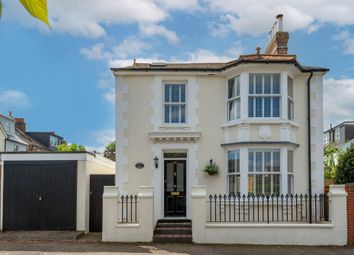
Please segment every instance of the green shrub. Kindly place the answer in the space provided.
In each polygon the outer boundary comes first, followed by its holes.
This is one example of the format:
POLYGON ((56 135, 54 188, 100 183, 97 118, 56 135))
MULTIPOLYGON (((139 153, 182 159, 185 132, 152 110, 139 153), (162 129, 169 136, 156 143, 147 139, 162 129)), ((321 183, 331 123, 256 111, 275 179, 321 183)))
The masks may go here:
POLYGON ((354 142, 347 150, 342 153, 339 154, 338 159, 338 163, 336 168, 335 179, 335 183, 338 184, 343 184, 350 183, 354 182, 354 142))

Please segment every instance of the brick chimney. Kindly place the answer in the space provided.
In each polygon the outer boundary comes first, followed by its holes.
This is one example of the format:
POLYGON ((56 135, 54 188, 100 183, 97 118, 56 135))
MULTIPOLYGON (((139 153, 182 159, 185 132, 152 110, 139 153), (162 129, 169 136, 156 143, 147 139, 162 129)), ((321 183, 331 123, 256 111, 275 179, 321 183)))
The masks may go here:
POLYGON ((276 17, 277 21, 274 24, 270 32, 269 33, 269 43, 265 51, 265 54, 280 55, 284 55, 288 54, 288 47, 289 33, 283 31, 283 15, 279 13, 276 17))
POLYGON ((24 132, 26 132, 26 123, 24 118, 15 118, 15 127, 20 130, 24 132))

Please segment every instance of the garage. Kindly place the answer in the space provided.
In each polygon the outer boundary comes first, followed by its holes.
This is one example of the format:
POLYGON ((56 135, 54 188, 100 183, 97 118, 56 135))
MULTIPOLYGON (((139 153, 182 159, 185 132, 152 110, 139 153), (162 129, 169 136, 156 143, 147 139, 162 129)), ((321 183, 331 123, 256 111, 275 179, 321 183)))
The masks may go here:
POLYGON ((0 153, 1 185, 1 230, 52 230, 81 231, 88 232, 92 226, 97 226, 96 231, 100 230, 101 213, 100 203, 101 190, 107 181, 111 184, 114 180, 115 164, 114 162, 99 155, 85 152, 77 152, 63 153, 55 152, 51 153, 8 152, 0 153), (100 176, 98 182, 90 184, 91 180, 98 180, 96 176, 100 176), (92 186, 97 190, 97 194, 92 193, 92 186), (91 194, 95 195, 95 199, 92 198, 91 194))
POLYGON ((76 210, 77 166, 76 161, 11 161, 4 164, 4 201, 3 203, 4 207, 3 216, 4 214, 3 230, 76 230, 76 210))

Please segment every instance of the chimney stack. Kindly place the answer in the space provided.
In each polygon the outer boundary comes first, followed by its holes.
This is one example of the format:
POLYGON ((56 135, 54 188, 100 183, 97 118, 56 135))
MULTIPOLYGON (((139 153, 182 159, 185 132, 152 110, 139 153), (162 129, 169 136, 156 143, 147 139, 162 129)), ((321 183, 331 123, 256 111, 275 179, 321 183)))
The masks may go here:
POLYGON ((288 44, 289 36, 288 32, 284 32, 283 29, 283 15, 279 13, 276 17, 277 21, 274 24, 269 33, 269 43, 265 51, 265 54, 278 55, 284 55, 288 54, 288 44))
POLYGON ((15 118, 15 127, 20 130, 24 132, 26 132, 26 123, 24 118, 15 118))

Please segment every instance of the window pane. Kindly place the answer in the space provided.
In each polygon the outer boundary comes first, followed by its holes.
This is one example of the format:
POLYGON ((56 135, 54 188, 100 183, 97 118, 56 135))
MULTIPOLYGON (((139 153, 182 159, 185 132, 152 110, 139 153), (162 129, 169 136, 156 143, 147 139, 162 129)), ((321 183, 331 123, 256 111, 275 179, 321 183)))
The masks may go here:
POLYGON ((240 194, 240 175, 236 175, 236 190, 237 194, 240 194))
POLYGON ((170 121, 170 106, 169 105, 165 105, 165 123, 169 123, 170 121))
POLYGON ((241 109, 240 104, 240 99, 239 98, 235 100, 236 104, 236 118, 239 119, 240 117, 240 107, 241 109))
POLYGON ((268 75, 268 74, 264 76, 264 94, 271 94, 271 75, 268 75))
POLYGON ((256 171, 259 172, 263 172, 262 165, 263 158, 262 156, 262 152, 256 152, 256 171))
POLYGON ((262 94, 262 77, 263 79, 262 75, 256 75, 256 94, 262 94))
POLYGON ((235 151, 229 151, 228 154, 228 173, 232 173, 235 172, 235 159, 234 161, 235 155, 235 151))
POLYGON ((269 97, 265 97, 264 100, 264 117, 271 117, 271 98, 269 97))
POLYGON ((275 174, 274 176, 273 174, 273 191, 272 193, 276 195, 276 194, 280 194, 280 176, 279 174, 275 174))
POLYGON ((171 85, 165 85, 165 102, 170 102, 170 97, 171 85))
POLYGON ((226 178, 228 178, 228 184, 229 190, 229 194, 235 194, 235 175, 230 175, 226 178))
POLYGON ((255 75, 251 74, 250 73, 249 80, 249 94, 254 94, 254 79, 255 75))
POLYGON ((278 97, 273 97, 273 117, 279 117, 280 115, 280 98, 278 97))
POLYGON ((263 193, 262 186, 262 175, 255 175, 256 180, 255 187, 256 194, 261 194, 263 193))
POLYGON ((240 76, 236 77, 236 96, 239 96, 240 94, 240 77, 238 77, 240 76))
POLYGON ((273 94, 280 94, 280 74, 273 74, 273 94))
POLYGON ((254 97, 249 97, 248 109, 248 113, 249 117, 254 117, 253 113, 254 111, 254 106, 253 108, 254 104, 254 97))
POLYGON ((271 176, 270 174, 266 174, 265 176, 264 174, 264 190, 265 194, 269 195, 270 193, 271 195, 271 176))
POLYGON ((254 152, 249 151, 251 152, 249 152, 249 157, 248 161, 249 165, 248 164, 249 170, 249 172, 253 172, 254 170, 254 152))
POLYGON ((181 116, 180 122, 183 123, 187 122, 185 120, 185 105, 181 105, 183 106, 180 106, 181 116))
POLYGON ((274 151, 273 154, 273 171, 276 172, 280 172, 280 151, 274 151))
POLYGON ((262 98, 258 97, 254 99, 256 99, 256 117, 262 117, 262 98))
POLYGON ((294 120, 294 102, 290 99, 288 99, 288 119, 290 120, 294 120))
POLYGON ((264 152, 265 162, 265 171, 268 172, 272 172, 272 163, 271 156, 271 152, 267 151, 269 152, 264 152))
POLYGON ((183 85, 180 85, 181 91, 181 102, 185 102, 185 85, 181 84, 183 85))
POLYGON ((287 162, 288 168, 288 172, 293 172, 293 151, 289 150, 288 151, 288 155, 287 162))
POLYGON ((229 101, 228 104, 228 119, 230 120, 234 120, 235 118, 235 111, 236 103, 235 105, 236 101, 234 99, 233 101, 229 101))
POLYGON ((293 79, 288 76, 288 96, 292 98, 293 98, 293 79))
POLYGON ((248 175, 248 192, 254 194, 254 175, 248 175))
POLYGON ((177 174, 177 190, 175 191, 183 192, 184 190, 184 179, 185 181, 184 172, 184 164, 182 163, 177 163, 176 176, 177 174))
POLYGON ((294 179, 293 175, 290 175, 289 173, 288 178, 288 194, 293 194, 294 192, 294 179))
POLYGON ((172 85, 172 96, 171 101, 174 102, 179 102, 180 100, 180 86, 178 85, 172 85))
POLYGON ((179 123, 179 106, 170 106, 172 110, 171 111, 171 123, 179 123))
POLYGON ((228 82, 228 99, 235 97, 235 91, 234 87, 235 85, 234 83, 235 79, 233 78, 231 79, 229 79, 228 82))

